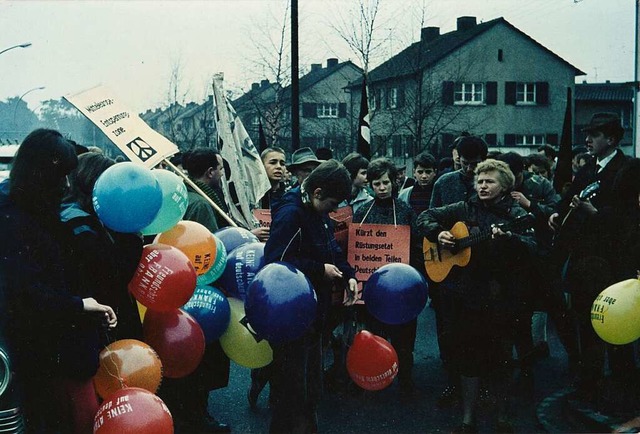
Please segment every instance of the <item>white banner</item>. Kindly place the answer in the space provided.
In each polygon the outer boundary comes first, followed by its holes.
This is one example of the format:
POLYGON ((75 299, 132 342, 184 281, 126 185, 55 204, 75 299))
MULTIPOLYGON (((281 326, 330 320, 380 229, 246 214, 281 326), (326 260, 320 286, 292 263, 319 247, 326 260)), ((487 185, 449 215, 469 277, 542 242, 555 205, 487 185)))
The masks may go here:
POLYGON ((110 90, 102 86, 99 86, 77 94, 63 97, 73 105, 101 130, 125 155, 131 161, 152 168, 163 160, 179 151, 177 146, 147 125, 140 117, 121 104, 110 90))
POLYGON ((223 187, 225 196, 231 204, 230 210, 231 216, 250 229, 257 227, 258 223, 251 211, 257 207, 258 202, 271 187, 267 174, 258 152, 242 123, 225 94, 223 86, 223 73, 218 73, 213 76, 213 88, 216 114, 215 118, 218 137, 218 147, 222 157, 229 165, 230 175, 223 187))

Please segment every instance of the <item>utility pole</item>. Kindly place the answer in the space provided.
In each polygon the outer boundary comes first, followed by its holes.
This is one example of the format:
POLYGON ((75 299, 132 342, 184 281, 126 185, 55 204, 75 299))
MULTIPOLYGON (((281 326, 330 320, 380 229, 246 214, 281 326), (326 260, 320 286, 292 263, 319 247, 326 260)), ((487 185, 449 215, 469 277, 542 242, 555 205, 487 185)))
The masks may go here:
POLYGON ((291 140, 292 152, 300 148, 300 141, 299 94, 299 58, 298 35, 298 0, 291 0, 291 140))
POLYGON ((640 0, 636 0, 636 7, 635 34, 636 38, 635 43, 635 62, 634 85, 635 92, 634 97, 634 117, 632 122, 634 134, 634 156, 637 157, 640 155, 640 97, 640 59, 639 55, 640 45, 640 31, 638 27, 640 24, 640 0))

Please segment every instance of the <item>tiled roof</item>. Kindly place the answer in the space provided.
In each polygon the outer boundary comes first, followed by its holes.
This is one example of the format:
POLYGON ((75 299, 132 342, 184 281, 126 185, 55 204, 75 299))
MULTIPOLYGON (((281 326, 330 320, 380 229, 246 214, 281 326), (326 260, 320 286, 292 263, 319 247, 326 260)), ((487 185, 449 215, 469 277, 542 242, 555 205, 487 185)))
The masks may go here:
MULTIPOLYGON (((301 94, 313 86, 346 66, 350 65, 362 72, 361 68, 350 61, 344 61, 346 62, 339 63, 331 67, 319 68, 311 71, 303 76, 299 80, 299 90, 301 94)), ((285 98, 289 96, 291 91, 291 86, 287 86, 283 91, 283 95, 285 98)))
POLYGON ((634 95, 634 91, 633 84, 627 83, 583 83, 575 85, 575 99, 578 101, 627 101, 632 102, 634 95))
MULTIPOLYGON (((500 17, 474 26, 465 30, 457 30, 443 34, 429 42, 417 41, 381 65, 369 72, 368 79, 369 83, 407 76, 431 66, 476 37, 500 23, 503 23, 531 41, 574 70, 576 75, 584 75, 584 73, 509 23, 504 18, 500 17)), ((361 85, 362 80, 351 82, 350 87, 361 85)))

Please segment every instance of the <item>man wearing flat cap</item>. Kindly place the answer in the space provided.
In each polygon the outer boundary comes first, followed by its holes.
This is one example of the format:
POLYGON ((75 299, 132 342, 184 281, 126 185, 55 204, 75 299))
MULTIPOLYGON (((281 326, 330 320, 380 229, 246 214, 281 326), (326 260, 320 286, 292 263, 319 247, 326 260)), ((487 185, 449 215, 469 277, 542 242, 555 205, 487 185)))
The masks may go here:
POLYGON ((317 167, 324 161, 318 159, 312 149, 308 147, 303 147, 292 153, 291 162, 286 168, 296 177, 296 183, 294 187, 302 184, 303 180, 317 167))
MULTIPOLYGON (((571 295, 571 308, 577 321, 575 333, 577 348, 567 348, 571 360, 575 362, 578 369, 576 382, 578 399, 595 399, 599 392, 598 387, 603 377, 604 355, 604 344, 591 327, 590 312, 594 298, 611 283, 611 268, 600 247, 608 237, 606 227, 599 218, 599 212, 613 205, 616 199, 613 187, 616 176, 628 158, 617 146, 625 133, 619 117, 616 113, 595 113, 583 131, 587 133, 586 142, 588 153, 594 157, 577 172, 559 213, 554 213, 548 221, 558 234, 554 247, 564 271, 563 286, 571 295), (590 199, 582 197, 580 192, 595 182, 599 182, 599 188, 596 195, 590 199)), ((620 367, 626 365, 630 353, 628 348, 607 348, 609 366, 612 372, 620 371, 620 367)))

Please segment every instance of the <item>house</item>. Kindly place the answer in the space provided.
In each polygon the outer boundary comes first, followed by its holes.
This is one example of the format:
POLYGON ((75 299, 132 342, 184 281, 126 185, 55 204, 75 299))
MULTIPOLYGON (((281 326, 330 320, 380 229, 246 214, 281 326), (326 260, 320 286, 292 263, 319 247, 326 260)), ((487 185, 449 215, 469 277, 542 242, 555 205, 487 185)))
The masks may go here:
MULTIPOLYGON (((541 144, 558 144, 566 108, 567 88, 574 88, 575 77, 584 73, 512 25, 502 17, 478 24, 475 17, 458 17, 456 30, 442 35, 438 27, 422 28, 420 41, 414 43, 370 72, 367 77, 373 154, 409 161, 419 152, 428 150, 438 157, 448 156, 448 147, 461 132, 467 131, 484 137, 490 147, 504 152, 513 150, 525 155, 541 144)), ((349 85, 352 107, 359 107, 362 82, 360 78, 349 85)))
MULTIPOLYGON (((362 70, 350 61, 340 62, 335 58, 329 58, 324 68, 322 64, 311 64, 311 70, 299 79, 300 120, 299 147, 309 146, 313 149, 324 147, 331 148, 336 158, 340 158, 352 150, 353 136, 350 127, 351 123, 350 96, 344 90, 348 84, 362 76, 362 70)), ((290 152, 292 148, 291 137, 291 86, 279 88, 273 84, 272 93, 265 93, 262 82, 259 88, 252 88, 249 92, 232 103, 252 138, 257 137, 257 128, 261 119, 269 145, 279 146, 290 152), (246 101, 254 101, 259 98, 264 102, 262 109, 248 107, 246 101), (260 118, 256 116, 259 112, 260 118)))
POLYGON ((607 81, 603 83, 583 83, 575 85, 575 101, 574 144, 585 144, 586 134, 581 131, 589 122, 593 114, 599 112, 613 112, 619 114, 625 133, 620 143, 621 148, 627 155, 633 155, 634 121, 634 97, 636 93, 634 83, 611 83, 607 81))
POLYGON ((259 127, 261 123, 269 144, 276 143, 276 136, 282 120, 282 105, 278 103, 282 88, 278 83, 271 83, 267 78, 258 83, 252 83, 250 90, 231 102, 231 104, 241 119, 247 132, 257 148, 259 147, 259 127))

